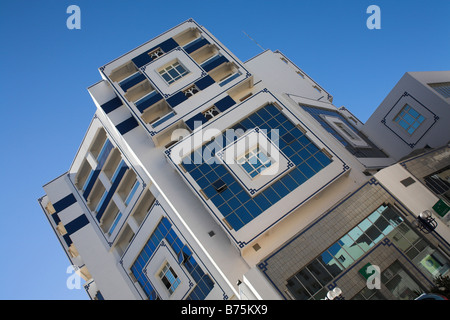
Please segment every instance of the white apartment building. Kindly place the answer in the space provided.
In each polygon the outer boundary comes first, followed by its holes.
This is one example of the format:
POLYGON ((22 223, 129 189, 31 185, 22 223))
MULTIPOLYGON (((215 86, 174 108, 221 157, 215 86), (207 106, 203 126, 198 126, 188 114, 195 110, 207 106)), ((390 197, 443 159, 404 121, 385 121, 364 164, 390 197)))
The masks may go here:
POLYGON ((450 139, 450 71, 406 73, 365 125, 344 107, 333 106, 333 96, 280 52, 267 50, 243 63, 206 29, 190 19, 99 68, 101 80, 88 88, 97 109, 69 170, 44 186, 45 195, 38 200, 71 263, 85 280, 85 288, 91 299, 171 299, 175 300, 286 299, 322 299, 338 285, 346 299, 414 299, 414 290, 426 291, 435 276, 449 274, 450 235, 448 219, 450 154, 448 143, 450 139), (366 289, 366 265, 380 266, 382 287, 376 290, 366 289), (418 215, 428 211, 438 224, 431 232, 415 226, 418 215))

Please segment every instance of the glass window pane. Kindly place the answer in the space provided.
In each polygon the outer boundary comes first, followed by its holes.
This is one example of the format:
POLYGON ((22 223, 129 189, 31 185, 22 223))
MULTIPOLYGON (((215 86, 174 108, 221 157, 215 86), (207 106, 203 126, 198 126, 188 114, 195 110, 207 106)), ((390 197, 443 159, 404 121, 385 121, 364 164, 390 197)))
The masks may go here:
POLYGON ((317 259, 333 277, 336 277, 343 270, 342 266, 338 263, 336 261, 327 251, 323 253, 317 258, 317 259))
POLYGON ((384 236, 381 232, 382 231, 378 230, 375 226, 371 226, 366 232, 366 233, 370 239, 372 239, 375 244, 379 242, 384 236))
MULTIPOLYGON (((350 230, 348 234, 352 239, 356 241, 357 240, 362 236, 364 230, 368 230, 366 229, 370 227, 370 222, 369 225, 363 230, 362 231, 359 227, 355 227, 351 230, 350 230)), ((361 223, 360 224, 361 226, 361 223)))
POLYGON ((344 236, 344 237, 340 239, 341 244, 344 249, 349 253, 354 260, 356 260, 361 257, 364 253, 364 251, 358 246, 354 240, 347 235, 344 236))
POLYGON ((327 271, 320 263, 319 261, 315 260, 314 260, 306 267, 323 286, 324 286, 333 279, 332 278, 332 277, 327 271))
POLYGON ((412 117, 417 118, 418 118, 419 114, 415 109, 411 108, 410 108, 408 112, 412 117))
POLYGON ((362 231, 366 231, 370 226, 371 228, 372 223, 367 219, 363 220, 358 226, 362 231))
POLYGON ((312 296, 313 295, 319 291, 322 287, 319 282, 315 279, 307 269, 303 269, 298 272, 295 276, 309 292, 312 296))
POLYGON ((403 120, 407 122, 408 124, 412 124, 414 122, 415 118, 413 118, 410 114, 406 114, 403 116, 403 120))
POLYGON ((293 277, 287 281, 287 288, 291 294, 295 299, 302 300, 306 300, 310 298, 311 297, 304 287, 300 284, 298 280, 293 277))
POLYGON ((375 243, 365 234, 363 234, 359 239, 358 237, 357 242, 361 249, 362 248, 366 253, 372 247, 373 247, 375 243))
POLYGON ((395 297, 401 300, 412 300, 416 298, 422 291, 422 289, 413 278, 408 275, 398 261, 396 261, 388 268, 382 272, 382 281, 395 297))
POLYGON ((406 130, 409 126, 409 124, 403 120, 400 120, 399 122, 400 126, 404 128, 406 130))
POLYGON ((395 210, 389 207, 387 209, 383 211, 382 215, 389 223, 395 227, 399 225, 403 220, 395 211, 395 210))
POLYGON ((384 218, 380 216, 378 220, 375 222, 375 226, 385 235, 387 235, 394 229, 384 218))
POLYGON ((375 223, 377 221, 381 214, 380 214, 379 210, 374 211, 373 213, 369 215, 368 219, 373 223, 375 223))

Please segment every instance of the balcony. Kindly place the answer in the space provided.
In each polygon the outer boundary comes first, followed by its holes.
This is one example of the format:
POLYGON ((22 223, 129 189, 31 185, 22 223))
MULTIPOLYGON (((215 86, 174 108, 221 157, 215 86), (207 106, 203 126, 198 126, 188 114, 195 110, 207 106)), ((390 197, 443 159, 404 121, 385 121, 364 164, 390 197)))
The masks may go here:
POLYGON ((125 97, 128 101, 135 102, 139 100, 150 93, 154 91, 154 89, 151 85, 149 81, 145 79, 127 90, 125 97))
POLYGON ((161 100, 146 109, 145 110, 141 116, 145 123, 150 124, 152 124, 152 126, 155 126, 154 123, 168 115, 172 113, 173 113, 173 109, 169 106, 165 100, 161 100))
POLYGON ((164 99, 163 98, 161 94, 159 94, 155 89, 141 99, 135 102, 136 107, 141 113, 145 112, 147 108, 149 108, 158 102, 159 102, 164 99))
POLYGON ((214 69, 209 72, 209 75, 213 78, 215 82, 220 84, 221 82, 225 81, 230 77, 237 73, 239 71, 233 63, 225 63, 225 61, 221 60, 215 63, 217 64, 218 62, 222 62, 221 63, 217 65, 214 69))
POLYGON ((196 28, 189 28, 180 33, 173 37, 174 40, 181 46, 185 46, 190 43, 196 39, 200 36, 200 31, 196 28))
POLYGON ((117 225, 116 219, 120 213, 118 208, 117 207, 114 202, 111 202, 108 206, 100 221, 100 226, 102 230, 105 234, 111 235, 117 225))
POLYGON ((109 78, 114 82, 119 82, 137 72, 138 70, 135 65, 132 61, 127 62, 127 63, 116 68, 110 73, 109 78))
POLYGON ((141 200, 132 214, 132 216, 135 220, 138 226, 142 226, 141 225, 150 210, 156 199, 155 198, 153 194, 147 189, 141 198, 141 200))
POLYGON ((195 62, 200 65, 215 56, 219 53, 219 50, 213 45, 206 45, 194 52, 190 54, 190 55, 195 62))

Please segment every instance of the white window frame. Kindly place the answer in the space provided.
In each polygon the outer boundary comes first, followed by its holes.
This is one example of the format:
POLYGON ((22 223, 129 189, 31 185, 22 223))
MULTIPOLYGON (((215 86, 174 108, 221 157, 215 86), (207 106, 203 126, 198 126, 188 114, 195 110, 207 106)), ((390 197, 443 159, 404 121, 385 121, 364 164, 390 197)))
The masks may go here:
POLYGON ((158 73, 160 76, 165 82, 169 86, 175 83, 186 76, 190 73, 188 69, 177 59, 167 64, 163 67, 158 70, 158 73), (176 71, 177 75, 175 76, 174 76, 168 72, 172 69, 176 71), (184 72, 180 72, 176 67, 177 67, 180 66, 184 69, 184 72), (168 80, 163 76, 167 74, 170 78, 170 80, 168 80))
POLYGON ((174 270, 170 265, 169 262, 165 261, 163 265, 158 272, 158 277, 161 281, 169 294, 169 296, 173 295, 173 294, 180 285, 181 284, 181 280, 174 270), (174 278, 174 282, 166 276, 168 271, 169 272, 170 272, 174 278), (170 285, 169 289, 163 281, 163 278, 166 278, 170 284, 170 285))
POLYGON ((240 164, 244 172, 252 179, 256 178, 264 171, 270 167, 274 162, 274 161, 266 151, 257 144, 257 145, 253 147, 237 158, 237 163, 240 164), (248 160, 249 154, 251 159, 249 160, 256 158, 261 161, 260 154, 263 154, 267 160, 262 161, 262 166, 255 167, 256 163, 248 160), (253 170, 249 171, 244 167, 244 163, 248 164, 253 170), (256 173, 255 176, 251 174, 256 173))
POLYGON ((326 115, 322 115, 322 118, 342 137, 352 146, 356 148, 370 148, 370 146, 352 129, 344 122, 338 117, 330 116, 326 115))

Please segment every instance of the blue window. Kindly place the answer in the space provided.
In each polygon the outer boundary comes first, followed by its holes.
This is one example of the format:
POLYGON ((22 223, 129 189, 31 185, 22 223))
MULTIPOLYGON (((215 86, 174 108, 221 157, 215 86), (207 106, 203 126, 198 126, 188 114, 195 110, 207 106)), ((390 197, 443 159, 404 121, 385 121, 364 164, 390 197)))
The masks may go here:
POLYGON ((177 275, 167 262, 159 274, 159 276, 161 280, 169 292, 170 295, 174 292, 180 283, 181 282, 177 275))
POLYGON ((256 147, 237 160, 237 161, 252 178, 256 177, 257 175, 272 164, 272 160, 258 147, 256 147))
POLYGON ((400 112, 395 118, 394 121, 400 125, 404 130, 410 134, 410 135, 414 133, 415 131, 425 119, 423 116, 414 109, 408 105, 406 104, 400 112))

